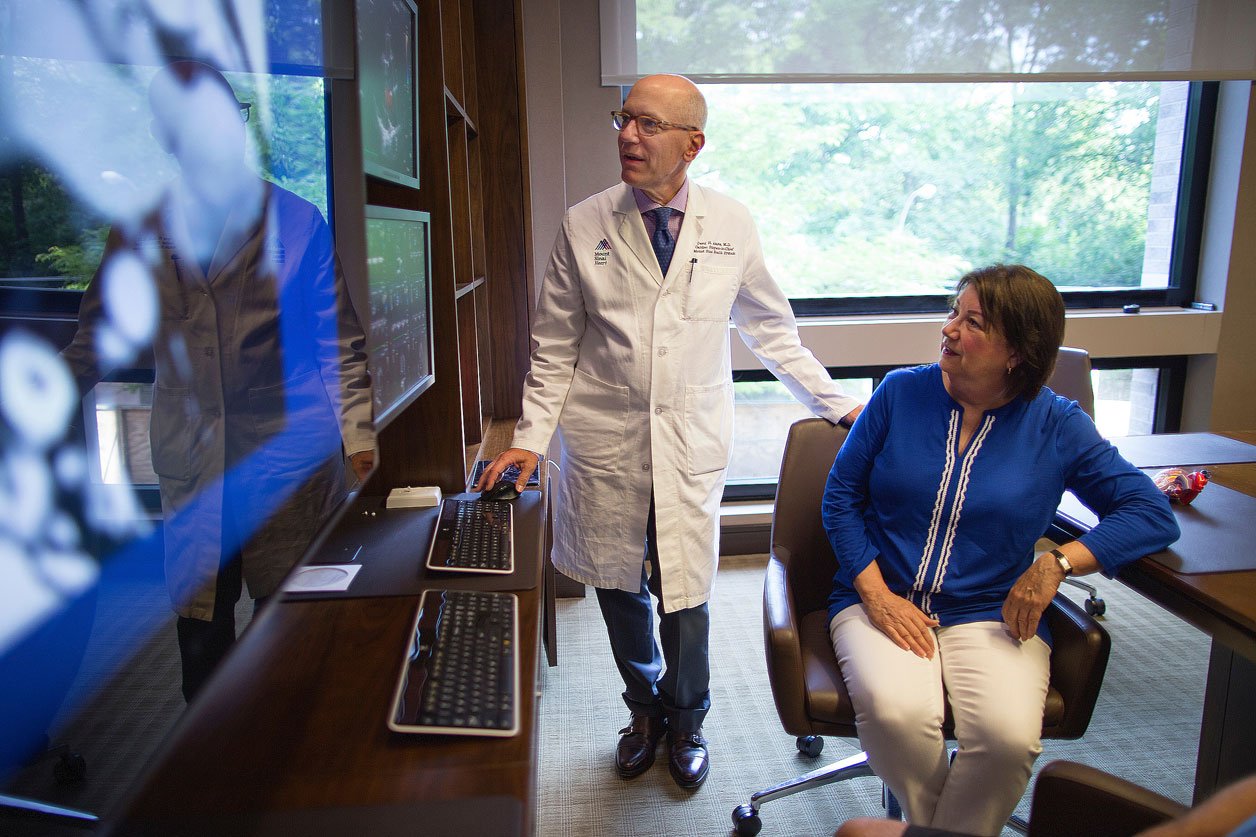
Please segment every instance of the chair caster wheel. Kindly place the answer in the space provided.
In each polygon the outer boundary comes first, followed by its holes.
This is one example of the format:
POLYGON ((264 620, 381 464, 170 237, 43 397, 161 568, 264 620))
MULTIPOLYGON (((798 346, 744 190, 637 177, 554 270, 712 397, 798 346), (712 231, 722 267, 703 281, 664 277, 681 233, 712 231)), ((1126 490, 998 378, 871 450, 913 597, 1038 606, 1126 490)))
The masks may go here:
POLYGON ((753 837, 759 833, 762 827, 761 819, 750 804, 735 807, 732 816, 735 833, 740 837, 753 837))
POLYGON ((78 753, 72 752, 63 753, 53 767, 53 774, 57 783, 63 785, 75 784, 84 780, 87 772, 87 766, 84 757, 78 753))
POLYGON ((1084 609, 1089 615, 1096 616, 1102 616, 1106 611, 1106 604, 1102 598, 1088 598, 1084 603, 1084 609))
POLYGON ((796 739, 796 746, 799 752, 809 757, 814 758, 820 755, 824 747, 824 741, 822 737, 818 736, 801 736, 796 739))

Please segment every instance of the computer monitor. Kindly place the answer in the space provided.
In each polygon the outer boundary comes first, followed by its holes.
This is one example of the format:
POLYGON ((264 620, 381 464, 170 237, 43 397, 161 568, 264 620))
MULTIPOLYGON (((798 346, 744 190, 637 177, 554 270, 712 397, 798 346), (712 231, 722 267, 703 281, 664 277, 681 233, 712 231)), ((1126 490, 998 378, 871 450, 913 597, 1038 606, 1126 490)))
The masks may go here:
POLYGON ((382 428, 435 382, 431 317, 430 215, 424 212, 368 205, 366 209, 366 248, 370 309, 369 352, 377 428, 382 428))
POLYGON ((361 135, 364 167, 367 174, 413 188, 419 188, 419 164, 418 55, 416 47, 418 36, 418 9, 414 0, 357 0, 357 43, 361 135))

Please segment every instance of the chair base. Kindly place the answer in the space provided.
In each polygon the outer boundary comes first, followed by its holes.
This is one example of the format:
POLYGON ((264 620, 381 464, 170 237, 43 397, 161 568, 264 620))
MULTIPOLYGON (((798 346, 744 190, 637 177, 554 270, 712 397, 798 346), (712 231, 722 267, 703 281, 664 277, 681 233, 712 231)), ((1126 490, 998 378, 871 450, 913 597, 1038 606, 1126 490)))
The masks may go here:
POLYGON ((759 832, 761 825, 759 810, 768 802, 832 783, 854 778, 876 776, 863 752, 752 794, 749 805, 738 806, 733 812, 732 817, 736 833, 742 837, 751 837, 759 832))
POLYGON ((1097 588, 1089 583, 1073 577, 1065 577, 1064 582, 1087 592, 1088 596, 1083 605, 1086 613, 1092 616, 1103 616, 1106 611, 1106 602, 1097 595, 1097 588))
MULTIPOLYGON (((872 777, 876 775, 869 764, 866 751, 752 794, 749 804, 736 807, 732 814, 735 833, 740 837, 752 837, 758 834, 762 826, 759 810, 768 802, 808 790, 853 778, 872 777)), ((888 787, 883 785, 883 803, 889 819, 900 820, 904 817, 900 804, 888 787)), ((809 753, 809 748, 814 746, 817 755, 823 746, 822 739, 813 736, 797 738, 797 745, 800 752, 809 753)), ((1028 822, 1023 818, 1013 814, 1006 823, 1007 827, 1022 835, 1028 835, 1028 822)), ((951 749, 949 753, 950 761, 954 761, 958 749, 951 749)))

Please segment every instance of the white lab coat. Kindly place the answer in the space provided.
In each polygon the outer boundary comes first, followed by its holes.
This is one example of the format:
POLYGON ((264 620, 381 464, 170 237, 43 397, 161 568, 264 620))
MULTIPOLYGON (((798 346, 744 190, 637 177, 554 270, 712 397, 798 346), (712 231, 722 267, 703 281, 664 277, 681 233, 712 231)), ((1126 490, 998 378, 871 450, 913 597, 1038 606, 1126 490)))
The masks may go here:
POLYGON ((728 323, 731 316, 744 342, 810 411, 835 423, 859 404, 841 392, 818 361, 801 345, 788 301, 765 267, 757 231, 748 210, 736 201, 690 182, 687 207, 667 276, 661 274, 630 186, 619 184, 568 210, 543 281, 532 332, 533 350, 513 446, 544 453, 555 430, 559 431, 561 454, 552 558, 557 568, 573 579, 602 588, 639 589, 648 507, 654 496, 664 605, 669 611, 699 606, 710 598, 718 557, 719 507, 733 438, 733 398, 728 323))
POLYGON ((135 230, 112 229, 101 269, 83 296, 76 338, 62 353, 84 391, 110 370, 101 366, 100 342, 107 339, 111 296, 106 276, 128 257, 148 270, 155 285, 160 322, 152 346, 156 372, 150 430, 153 467, 158 476, 164 515, 165 577, 175 612, 188 618, 211 619, 220 560, 239 551, 251 597, 271 595, 346 493, 343 456, 375 447, 363 333, 334 254, 330 230, 315 206, 290 192, 267 183, 262 214, 241 239, 220 242, 206 275, 193 257, 181 215, 168 200, 135 230), (248 542, 223 542, 234 532, 248 542), (224 476, 231 474, 232 487, 224 492, 224 476))

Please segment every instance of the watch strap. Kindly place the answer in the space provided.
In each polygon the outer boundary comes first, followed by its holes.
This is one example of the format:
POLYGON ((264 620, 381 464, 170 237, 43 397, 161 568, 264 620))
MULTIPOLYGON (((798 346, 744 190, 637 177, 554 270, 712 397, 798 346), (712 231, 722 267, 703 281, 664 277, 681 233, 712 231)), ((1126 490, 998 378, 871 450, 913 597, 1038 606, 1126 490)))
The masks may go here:
POLYGON ((1065 555, 1058 549, 1051 549, 1050 554, 1054 557, 1064 573, 1066 577, 1073 575, 1073 568, 1071 563, 1065 555))

